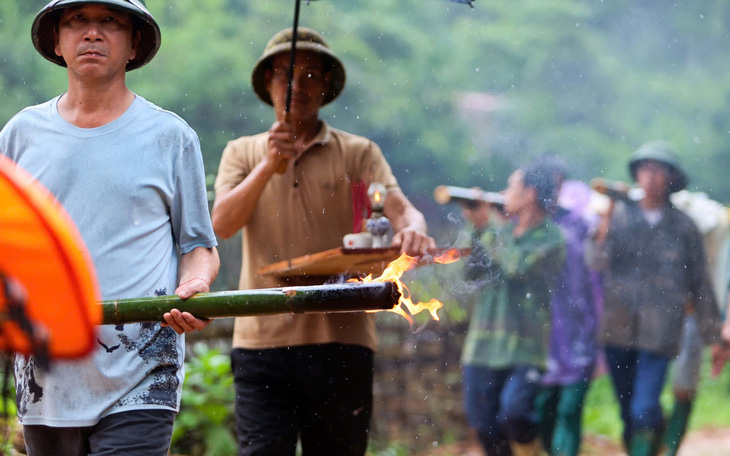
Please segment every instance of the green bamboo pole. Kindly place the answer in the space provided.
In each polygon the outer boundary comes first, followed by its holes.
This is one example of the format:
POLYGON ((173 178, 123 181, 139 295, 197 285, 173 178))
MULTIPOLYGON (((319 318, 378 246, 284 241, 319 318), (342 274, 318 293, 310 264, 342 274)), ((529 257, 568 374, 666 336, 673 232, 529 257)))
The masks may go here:
POLYGON ((386 310, 394 308, 401 296, 394 282, 369 282, 265 289, 201 293, 184 300, 175 295, 102 301, 103 324, 119 324, 163 320, 163 314, 173 309, 191 313, 197 317, 212 318, 298 313, 327 312, 350 312, 370 310, 386 310))

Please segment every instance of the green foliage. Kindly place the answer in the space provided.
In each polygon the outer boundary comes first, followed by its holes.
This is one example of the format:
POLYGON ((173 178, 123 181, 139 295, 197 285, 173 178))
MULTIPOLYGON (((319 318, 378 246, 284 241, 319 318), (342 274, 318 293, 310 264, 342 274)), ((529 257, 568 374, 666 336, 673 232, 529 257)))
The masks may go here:
POLYGON ((381 449, 377 449, 369 448, 367 455, 370 456, 409 456, 412 454, 409 448, 397 442, 391 442, 385 448, 381 449))
POLYGON ((726 367, 720 376, 713 378, 710 374, 710 355, 708 350, 705 350, 700 385, 690 420, 689 429, 701 429, 711 427, 720 427, 718 428, 730 427, 730 410, 726 407, 717 405, 727 403, 730 386, 730 368, 726 367))
MULTIPOLYGON (((8 382, 9 383, 7 392, 3 391, 4 394, 0 397, 0 455, 5 455, 14 454, 13 443, 15 437, 18 433, 22 432, 18 423, 17 416, 17 409, 15 401, 15 389, 14 380, 12 372, 12 362, 9 366, 10 372, 4 373, 0 376, 5 375, 9 375, 8 382)), ((0 380, 0 387, 2 387, 2 380, 0 380)), ((3 363, 6 361, 3 356, 3 363)))
POLYGON ((602 435, 611 437, 614 441, 620 441, 623 427, 620 417, 618 405, 615 397, 612 383, 608 374, 606 374, 594 380, 591 384, 585 401, 583 415, 583 421, 584 433, 602 435))
MULTIPOLYGON (((8 390, 0 399, 0 416, 7 416, 11 418, 17 416, 17 407, 15 401, 16 392, 15 389, 14 378, 12 370, 13 368, 11 362, 10 367, 11 372, 6 375, 9 375, 8 382, 8 390)), ((2 387, 2 380, 0 380, 0 387, 2 387)))
POLYGON ((172 438, 172 451, 195 456, 225 456, 237 453, 237 443, 234 431, 235 427, 233 411, 235 396, 229 356, 221 353, 219 349, 211 348, 203 343, 197 343, 193 348, 193 356, 187 358, 185 365, 186 372, 181 407, 175 422, 172 438))
MULTIPOLYGON (((515 2, 478 2, 475 9, 442 0, 345 2, 329 0, 302 6, 301 25, 320 29, 346 64, 349 82, 341 97, 321 113, 335 127, 374 138, 381 146, 406 194, 426 213, 437 237, 450 228, 430 194, 438 183, 503 189, 510 170, 547 150, 559 152, 571 166, 572 177, 586 180, 599 175, 627 180, 626 156, 648 138, 665 138, 675 143, 690 174, 692 189, 704 190, 719 201, 730 201, 730 183, 721 173, 730 159, 725 149, 730 83, 724 73, 730 59, 725 51, 729 36, 730 5, 706 0, 668 5, 664 2, 525 0, 515 2), (488 94, 493 102, 475 101, 473 93, 488 94)), ((162 27, 163 46, 152 64, 128 74, 129 87, 156 104, 182 115, 200 135, 207 171, 215 174, 225 142, 238 136, 267 130, 274 114, 256 98, 250 87, 250 71, 268 39, 277 31, 291 25, 294 5, 282 0, 251 2, 241 0, 179 1, 148 0, 148 6, 162 27)), ((33 49, 28 35, 32 18, 47 0, 2 0, 0 16, 0 125, 26 105, 42 102, 64 90, 66 71, 45 61, 33 49)))

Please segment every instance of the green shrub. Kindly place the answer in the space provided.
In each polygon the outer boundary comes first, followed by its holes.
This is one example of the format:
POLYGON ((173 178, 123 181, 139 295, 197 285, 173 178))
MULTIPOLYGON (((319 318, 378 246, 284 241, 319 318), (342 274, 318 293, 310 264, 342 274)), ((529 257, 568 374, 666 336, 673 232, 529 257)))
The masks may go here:
POLYGON ((202 342, 194 345, 193 356, 186 360, 185 367, 186 371, 180 411, 175 422, 172 439, 172 451, 193 456, 226 456, 236 454, 238 447, 235 435, 234 409, 235 395, 229 357, 216 348, 211 348, 202 342))

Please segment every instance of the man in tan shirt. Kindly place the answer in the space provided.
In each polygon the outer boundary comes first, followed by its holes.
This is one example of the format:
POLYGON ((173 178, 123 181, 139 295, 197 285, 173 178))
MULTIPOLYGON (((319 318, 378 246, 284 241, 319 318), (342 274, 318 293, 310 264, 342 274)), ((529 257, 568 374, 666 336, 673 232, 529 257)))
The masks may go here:
MULTIPOLYGON (((394 229, 393 244, 410 255, 418 255, 434 245, 422 214, 405 198, 378 146, 368 139, 335 129, 319 118, 319 109, 337 97, 345 85, 344 65, 329 48, 321 35, 312 30, 299 28, 289 118, 284 118, 292 36, 291 29, 278 32, 269 42, 253 70, 252 85, 260 99, 274 108, 276 120, 267 132, 229 142, 222 157, 215 186, 216 198, 212 214, 213 226, 218 235, 226 239, 243 227, 243 262, 240 283, 242 289, 292 285, 290 281, 256 275, 257 269, 268 264, 340 246, 344 235, 352 231, 354 185, 381 182, 388 189, 384 210, 394 229), (285 171, 276 173, 280 165, 285 171)), ((373 354, 376 344, 374 315, 361 313, 287 315, 236 318, 232 357, 237 395, 236 416, 241 455, 293 456, 300 435, 304 455, 365 455, 372 402, 373 354)), ((297 279, 296 284, 316 285, 316 280, 297 279)))

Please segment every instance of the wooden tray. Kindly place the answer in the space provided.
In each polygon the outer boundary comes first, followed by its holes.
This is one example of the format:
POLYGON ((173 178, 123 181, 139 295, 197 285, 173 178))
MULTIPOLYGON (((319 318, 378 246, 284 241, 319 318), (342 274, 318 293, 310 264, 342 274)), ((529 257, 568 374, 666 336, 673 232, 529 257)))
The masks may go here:
MULTIPOLYGON (((379 248, 349 249, 339 247, 336 248, 275 263, 261 268, 256 272, 260 275, 271 275, 282 278, 309 276, 318 276, 327 277, 343 274, 354 276, 372 274, 376 276, 381 275, 387 265, 399 257, 399 248, 395 247, 379 248)), ((438 248, 433 251, 429 250, 430 255, 439 255, 451 250, 455 251, 460 257, 471 254, 471 249, 467 248, 458 249, 438 248)), ((432 259, 427 257, 420 260, 419 265, 430 264, 432 259)))
POLYGON ((261 268, 256 272, 260 275, 273 275, 279 277, 312 276, 332 276, 342 274, 348 274, 354 276, 364 274, 380 275, 388 264, 399 257, 399 249, 391 247, 383 248, 347 249, 343 247, 336 248, 275 263, 261 268))

